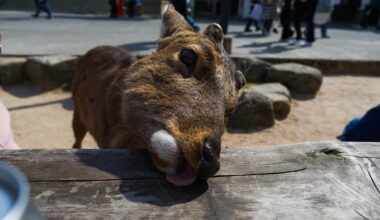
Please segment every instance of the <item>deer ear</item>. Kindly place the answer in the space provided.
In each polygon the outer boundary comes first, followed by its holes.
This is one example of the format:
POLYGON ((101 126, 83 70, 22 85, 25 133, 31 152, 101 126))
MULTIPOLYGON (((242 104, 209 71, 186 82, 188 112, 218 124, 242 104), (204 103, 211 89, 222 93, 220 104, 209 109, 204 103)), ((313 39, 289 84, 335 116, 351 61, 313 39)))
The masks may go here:
POLYGON ((214 24, 210 24, 205 30, 203 33, 205 35, 209 38, 214 42, 218 44, 222 44, 223 42, 224 34, 222 29, 220 25, 215 23, 214 24))
POLYGON ((188 24, 183 16, 177 12, 172 4, 169 4, 169 5, 166 11, 163 16, 160 37, 163 38, 173 35, 175 33, 183 31, 192 31, 193 33, 193 30, 189 24, 188 24))

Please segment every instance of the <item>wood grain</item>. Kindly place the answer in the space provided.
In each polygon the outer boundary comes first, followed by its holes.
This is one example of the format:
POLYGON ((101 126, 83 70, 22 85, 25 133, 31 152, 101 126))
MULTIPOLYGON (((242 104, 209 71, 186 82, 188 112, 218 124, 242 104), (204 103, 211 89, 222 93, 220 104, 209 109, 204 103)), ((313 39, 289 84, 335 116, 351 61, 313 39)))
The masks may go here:
POLYGON ((213 219, 380 219, 380 194, 378 190, 380 185, 380 143, 317 142, 283 146, 248 148, 230 148, 222 151, 221 160, 222 167, 215 177, 205 180, 197 180, 193 186, 177 188, 168 183, 161 174, 151 164, 149 158, 145 153, 122 150, 54 150, 42 151, 38 150, 4 151, 0 152, 0 159, 20 168, 29 179, 31 188, 31 199, 49 219, 213 219))

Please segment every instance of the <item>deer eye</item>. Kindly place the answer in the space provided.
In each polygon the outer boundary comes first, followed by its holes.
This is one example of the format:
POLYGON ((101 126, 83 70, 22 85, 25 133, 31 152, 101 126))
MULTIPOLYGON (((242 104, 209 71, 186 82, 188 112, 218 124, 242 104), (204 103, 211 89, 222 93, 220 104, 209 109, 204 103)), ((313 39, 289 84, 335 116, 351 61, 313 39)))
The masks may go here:
POLYGON ((197 55, 195 51, 191 49, 187 48, 183 48, 180 52, 179 57, 180 61, 186 65, 188 66, 193 65, 195 65, 197 61, 197 55))

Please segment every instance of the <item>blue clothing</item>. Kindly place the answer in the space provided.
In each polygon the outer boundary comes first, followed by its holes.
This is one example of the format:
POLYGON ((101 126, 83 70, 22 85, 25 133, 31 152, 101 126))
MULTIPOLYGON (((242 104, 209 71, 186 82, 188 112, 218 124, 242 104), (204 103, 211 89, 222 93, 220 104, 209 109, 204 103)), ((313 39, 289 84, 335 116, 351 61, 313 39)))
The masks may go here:
POLYGON ((333 6, 331 0, 319 0, 318 3, 316 10, 316 13, 328 13, 332 11, 333 10, 333 6))
POLYGON ((328 26, 328 22, 325 23, 321 25, 320 24, 321 36, 323 37, 327 37, 328 35, 327 34, 328 26))
POLYGON ((357 141, 366 142, 380 142, 380 105, 379 105, 369 110, 362 118, 356 118, 349 122, 347 126, 346 126, 342 135, 338 137, 339 140, 344 141, 353 141, 353 142, 357 141))

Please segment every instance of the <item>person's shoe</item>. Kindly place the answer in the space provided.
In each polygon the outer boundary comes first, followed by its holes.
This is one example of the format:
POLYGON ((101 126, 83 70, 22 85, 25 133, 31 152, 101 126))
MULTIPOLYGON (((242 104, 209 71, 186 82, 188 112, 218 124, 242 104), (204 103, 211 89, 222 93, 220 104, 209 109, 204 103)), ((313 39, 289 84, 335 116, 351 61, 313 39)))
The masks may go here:
POLYGON ((53 16, 49 15, 45 18, 48 19, 52 19, 52 17, 53 16))
POLYGON ((326 38, 327 39, 331 37, 328 35, 322 35, 321 38, 326 38))
POLYGON ((300 40, 299 43, 300 46, 303 47, 311 47, 312 46, 312 42, 304 41, 305 40, 300 40))
POLYGON ((32 15, 31 16, 31 17, 36 18, 40 17, 38 16, 40 15, 34 14, 32 15))
POLYGON ((289 40, 288 43, 290 46, 294 46, 298 44, 299 40, 293 39, 291 40, 289 40))
POLYGON ((244 32, 254 32, 250 29, 245 29, 244 32))

